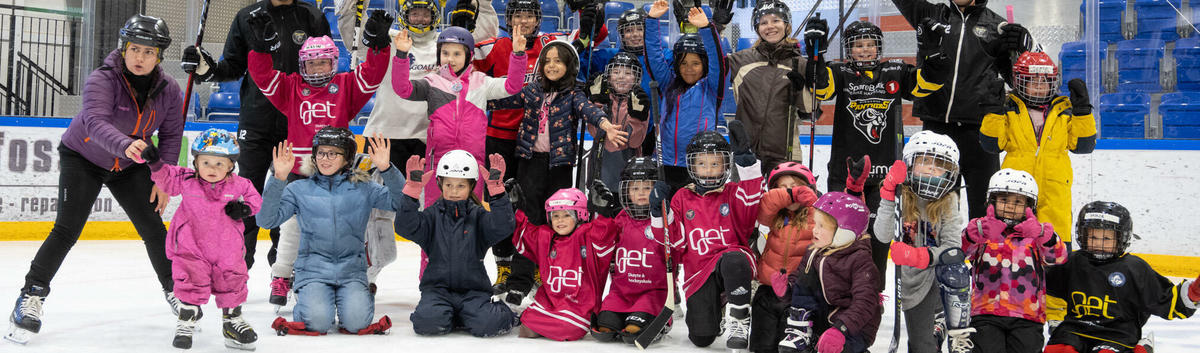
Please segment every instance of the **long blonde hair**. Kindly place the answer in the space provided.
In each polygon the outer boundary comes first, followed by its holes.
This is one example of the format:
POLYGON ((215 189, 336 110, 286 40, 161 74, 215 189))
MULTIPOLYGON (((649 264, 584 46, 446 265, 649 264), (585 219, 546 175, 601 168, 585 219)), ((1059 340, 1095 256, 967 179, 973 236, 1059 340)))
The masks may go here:
MULTIPOLYGON (((957 193, 952 192, 948 192, 942 197, 927 204, 925 210, 931 224, 938 225, 944 217, 958 207, 957 193)), ((915 222, 919 220, 920 212, 917 206, 919 198, 908 185, 900 186, 902 201, 902 217, 905 222, 915 222)))

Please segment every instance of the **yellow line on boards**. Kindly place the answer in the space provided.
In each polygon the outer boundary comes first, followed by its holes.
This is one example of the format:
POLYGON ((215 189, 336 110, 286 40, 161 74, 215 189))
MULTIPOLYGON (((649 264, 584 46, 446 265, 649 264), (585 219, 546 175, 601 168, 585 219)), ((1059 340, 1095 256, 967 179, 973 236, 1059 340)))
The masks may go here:
MULTIPOLYGON (((85 225, 79 240, 141 240, 132 223, 126 221, 89 221, 85 225)), ((0 241, 41 241, 45 239, 53 227, 53 222, 0 222, 0 241)), ((258 240, 269 240, 269 230, 261 229, 258 235, 258 240)), ((397 236, 397 241, 407 241, 407 240, 397 236)), ((169 222, 164 223, 169 229, 169 222)))

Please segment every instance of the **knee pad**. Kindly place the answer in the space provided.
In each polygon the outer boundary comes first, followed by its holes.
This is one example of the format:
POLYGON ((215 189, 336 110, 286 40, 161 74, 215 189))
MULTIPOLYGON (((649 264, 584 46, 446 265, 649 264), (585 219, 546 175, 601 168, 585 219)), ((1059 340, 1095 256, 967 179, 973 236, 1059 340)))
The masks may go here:
POLYGON ((942 252, 939 256, 940 265, 935 266, 936 276, 941 295, 945 317, 945 324, 948 329, 960 329, 968 327, 970 322, 970 286, 971 282, 970 273, 965 263, 965 253, 959 248, 950 248, 942 252))
POLYGON ((703 348, 708 346, 712 344, 715 340, 717 336, 697 336, 689 334, 688 338, 695 346, 703 348))

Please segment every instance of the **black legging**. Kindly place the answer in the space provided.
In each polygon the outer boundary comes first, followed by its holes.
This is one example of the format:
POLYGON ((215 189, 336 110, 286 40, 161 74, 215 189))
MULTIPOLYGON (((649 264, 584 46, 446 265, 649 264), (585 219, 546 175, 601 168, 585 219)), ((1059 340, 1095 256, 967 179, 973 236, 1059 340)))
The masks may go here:
MULTIPOLYGON (((278 144, 286 139, 286 129, 281 132, 267 134, 251 130, 239 130, 239 143, 240 151, 238 161, 238 176, 248 179, 261 195, 263 191, 265 180, 272 163, 272 151, 278 144)), ((253 266, 259 230, 254 215, 243 219, 244 229, 245 261, 248 269, 253 266)), ((267 257, 269 266, 275 262, 276 252, 279 236, 279 228, 273 228, 269 232, 272 245, 268 252, 267 257)))
MULTIPOLYGON (((545 202, 552 194, 560 189, 571 187, 574 180, 572 176, 573 166, 564 166, 550 167, 550 158, 548 153, 535 152, 531 159, 518 159, 519 168, 516 177, 524 198, 518 206, 526 215, 530 223, 536 225, 543 225, 548 223, 544 206, 545 202)), ((512 250, 513 256, 511 271, 507 282, 509 289, 527 293, 531 290, 535 283, 534 274, 536 267, 533 262, 512 250)), ((502 253, 510 251, 507 245, 498 245, 493 247, 494 254, 498 251, 502 253)))
POLYGON ((106 186, 130 219, 144 243, 153 268, 164 291, 172 291, 171 261, 165 256, 165 238, 167 232, 160 215, 154 210, 156 204, 148 202, 153 187, 148 166, 141 164, 135 164, 116 172, 109 171, 90 162, 76 152, 60 144, 58 148, 60 159, 60 174, 58 191, 59 207, 54 226, 32 261, 26 277, 25 289, 35 285, 49 288, 49 284, 59 269, 67 254, 76 243, 89 216, 102 186, 106 186))

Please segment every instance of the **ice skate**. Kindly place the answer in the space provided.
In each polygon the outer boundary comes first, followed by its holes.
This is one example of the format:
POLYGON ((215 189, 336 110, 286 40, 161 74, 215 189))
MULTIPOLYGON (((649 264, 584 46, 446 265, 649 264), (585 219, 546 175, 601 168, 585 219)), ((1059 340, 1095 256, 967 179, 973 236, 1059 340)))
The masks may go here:
POLYGON ((292 279, 280 277, 272 277, 272 280, 270 284, 271 290, 269 301, 274 307, 274 313, 279 314, 286 305, 291 291, 292 279))
POLYGON ((496 258, 497 272, 496 280, 492 287, 494 295, 500 295, 508 291, 507 281, 511 273, 511 257, 496 258))
POLYGON ((181 303, 180 310, 180 314, 178 318, 176 330, 172 345, 176 348, 183 349, 191 349, 193 341, 193 335, 198 321, 203 315, 200 307, 198 306, 181 303))
POLYGON ((223 316, 223 335, 225 339, 225 346, 229 348, 252 351, 256 349, 254 345, 257 339, 257 335, 251 327, 245 321, 242 316, 241 306, 231 309, 225 309, 223 316))
POLYGON ((11 327, 8 333, 4 336, 6 340, 23 345, 27 343, 32 337, 32 336, 40 331, 42 310, 42 306, 46 296, 49 292, 48 288, 40 286, 32 286, 27 289, 23 289, 17 300, 10 318, 11 327))
POLYGON ((973 350, 974 344, 969 335, 977 331, 973 328, 965 328, 963 329, 952 329, 948 331, 949 341, 950 345, 949 350, 950 353, 968 353, 973 350))
POLYGON ((170 305, 173 316, 178 317, 180 313, 180 309, 183 304, 174 294, 173 291, 168 290, 164 292, 164 297, 168 304, 170 305))
POLYGON ((748 338, 750 330, 750 309, 749 304, 739 305, 727 304, 725 319, 723 323, 726 340, 726 346, 732 353, 745 352, 748 347, 748 338))
POLYGON ((1135 348, 1135 352, 1140 353, 1154 353, 1154 346, 1155 342, 1154 333, 1150 332, 1144 337, 1140 340, 1135 348))
POLYGON ((790 307, 787 322, 787 326, 784 331, 786 337, 779 342, 779 352, 784 353, 808 353, 814 351, 815 343, 812 336, 812 323, 809 317, 812 313, 804 308, 790 307))

